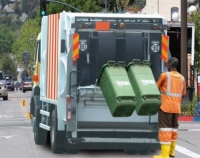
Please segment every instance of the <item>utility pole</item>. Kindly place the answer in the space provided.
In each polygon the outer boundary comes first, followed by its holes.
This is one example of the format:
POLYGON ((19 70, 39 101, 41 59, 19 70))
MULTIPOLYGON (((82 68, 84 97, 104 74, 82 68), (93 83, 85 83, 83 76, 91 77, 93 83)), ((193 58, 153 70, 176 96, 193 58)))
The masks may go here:
POLYGON ((187 1, 185 0, 181 0, 181 54, 180 52, 181 56, 181 73, 185 78, 186 82, 188 82, 188 78, 186 77, 188 77, 187 72, 188 74, 187 59, 187 1))

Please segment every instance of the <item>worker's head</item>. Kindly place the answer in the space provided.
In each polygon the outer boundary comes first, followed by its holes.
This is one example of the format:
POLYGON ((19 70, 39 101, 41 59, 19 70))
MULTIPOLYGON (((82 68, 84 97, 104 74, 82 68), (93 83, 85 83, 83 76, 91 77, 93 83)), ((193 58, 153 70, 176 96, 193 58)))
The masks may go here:
POLYGON ((168 71, 172 71, 177 69, 178 63, 179 63, 177 58, 173 57, 171 57, 168 61, 167 65, 168 71))

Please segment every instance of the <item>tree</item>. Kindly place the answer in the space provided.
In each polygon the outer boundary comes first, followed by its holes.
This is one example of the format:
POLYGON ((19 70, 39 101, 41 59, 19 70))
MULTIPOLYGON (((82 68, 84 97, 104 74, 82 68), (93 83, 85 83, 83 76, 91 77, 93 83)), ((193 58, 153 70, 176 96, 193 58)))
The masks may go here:
POLYGON ((0 54, 5 53, 10 53, 11 51, 11 47, 13 43, 13 39, 12 34, 6 26, 2 25, 0 25, 0 31, 1 29, 0 34, 0 54))
POLYGON ((29 5, 30 1, 28 0, 21 0, 21 8, 22 12, 28 13, 29 11, 29 5))
POLYGON ((14 3, 14 10, 17 15, 20 15, 21 14, 20 9, 20 3, 16 0, 14 3))
POLYGON ((13 76, 13 78, 17 78, 18 73, 17 70, 17 66, 16 64, 11 57, 10 54, 6 53, 3 53, 1 58, 0 61, 1 65, 0 63, 0 68, 5 74, 9 74, 13 76))
POLYGON ((1 17, 0 15, 0 19, 1 25, 5 25, 9 26, 11 23, 12 18, 13 17, 9 16, 2 15, 1 17))
MULTIPOLYGON (((21 28, 19 32, 19 36, 14 43, 12 48, 13 52, 16 56, 18 63, 20 63, 22 58, 22 53, 26 51, 29 51, 30 53, 31 61, 33 62, 36 46, 36 40, 38 33, 39 35, 40 30, 40 26, 37 19, 29 19, 25 21, 21 28)), ((30 63, 31 65, 31 62, 30 63)))
MULTIPOLYGON (((60 0, 59 2, 67 3, 68 4, 79 9, 80 10, 84 12, 99 12, 102 8, 97 4, 97 0, 60 0)), ((78 12, 73 9, 69 7, 63 5, 50 2, 48 5, 47 9, 47 13, 49 14, 61 12, 65 10, 65 11, 78 12)))

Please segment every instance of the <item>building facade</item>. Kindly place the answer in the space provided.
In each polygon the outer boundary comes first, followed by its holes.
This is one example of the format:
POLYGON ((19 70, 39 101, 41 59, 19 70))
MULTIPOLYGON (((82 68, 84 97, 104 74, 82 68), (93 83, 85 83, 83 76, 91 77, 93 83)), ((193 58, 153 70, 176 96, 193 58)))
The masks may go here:
MULTIPOLYGON (((142 13, 147 14, 153 14, 157 13, 163 16, 168 20, 166 21, 171 21, 172 17, 172 15, 175 11, 176 12, 180 15, 181 11, 181 0, 146 0, 146 6, 143 8, 142 13)), ((180 18, 179 19, 180 21, 180 18)))

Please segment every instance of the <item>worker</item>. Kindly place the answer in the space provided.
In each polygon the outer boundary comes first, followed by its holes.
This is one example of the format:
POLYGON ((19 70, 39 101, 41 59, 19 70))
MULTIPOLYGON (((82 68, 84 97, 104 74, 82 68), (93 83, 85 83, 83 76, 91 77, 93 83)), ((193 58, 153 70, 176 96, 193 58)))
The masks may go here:
POLYGON ((178 135, 177 131, 178 127, 178 117, 181 112, 181 105, 182 99, 186 94, 186 83, 184 78, 181 74, 177 72, 178 60, 177 58, 173 57, 168 60, 167 65, 168 72, 162 73, 159 77, 158 82, 157 80, 157 85, 161 93, 161 97, 162 101, 160 108, 158 112, 159 128, 159 134, 158 138, 161 145, 161 154, 158 156, 153 156, 153 158, 164 158, 175 157, 175 152, 176 142, 178 135))

